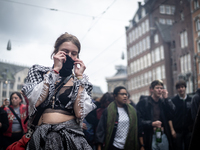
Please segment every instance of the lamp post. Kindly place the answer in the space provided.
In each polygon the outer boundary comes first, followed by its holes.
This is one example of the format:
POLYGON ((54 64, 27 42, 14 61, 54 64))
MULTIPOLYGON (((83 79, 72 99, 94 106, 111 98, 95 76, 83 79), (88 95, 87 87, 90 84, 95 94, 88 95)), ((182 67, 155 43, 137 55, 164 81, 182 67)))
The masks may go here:
POLYGON ((7 45, 7 50, 10 51, 11 49, 11 41, 9 39, 7 45))

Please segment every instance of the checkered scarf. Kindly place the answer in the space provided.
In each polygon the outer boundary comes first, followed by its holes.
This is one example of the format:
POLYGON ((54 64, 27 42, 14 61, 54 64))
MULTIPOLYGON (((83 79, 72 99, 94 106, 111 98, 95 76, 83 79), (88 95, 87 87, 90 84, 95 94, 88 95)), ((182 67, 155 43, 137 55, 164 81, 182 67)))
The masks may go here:
MULTIPOLYGON (((48 67, 46 67, 38 65, 33 65, 29 70, 27 78, 26 76, 26 81, 24 86, 23 87, 21 91, 23 92, 26 97, 30 97, 29 96, 37 84, 38 84, 44 80, 44 79, 43 75, 47 73, 49 71, 51 72, 52 70, 52 68, 48 67)), ((88 77, 85 75, 83 75, 83 79, 82 80, 78 80, 76 77, 74 80, 74 84, 72 92, 70 97, 71 97, 72 100, 70 101, 66 107, 68 108, 72 108, 73 106, 73 104, 77 96, 78 92, 79 86, 83 86, 85 89, 88 95, 91 97, 91 92, 93 88, 92 84, 89 82, 88 81, 88 77)), ((52 97, 54 93, 55 88, 53 79, 52 74, 50 73, 48 78, 49 88, 49 93, 48 100, 46 100, 40 105, 43 107, 47 106, 52 97)), ((92 105, 92 109, 96 108, 95 107, 93 103, 92 105)), ((85 103, 83 102, 85 101, 80 101, 81 104, 85 103)), ((85 114, 87 113, 81 112, 83 114, 85 114)), ((84 96, 83 94, 82 96, 84 96)), ((86 115, 82 115, 84 116, 86 115)))

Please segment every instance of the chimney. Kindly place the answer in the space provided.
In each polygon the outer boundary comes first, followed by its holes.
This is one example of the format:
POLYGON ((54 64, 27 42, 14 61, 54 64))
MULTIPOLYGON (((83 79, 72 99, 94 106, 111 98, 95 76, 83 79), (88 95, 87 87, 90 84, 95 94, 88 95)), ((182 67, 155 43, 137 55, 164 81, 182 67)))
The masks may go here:
POLYGON ((141 2, 138 2, 138 6, 140 9, 141 6, 141 2))

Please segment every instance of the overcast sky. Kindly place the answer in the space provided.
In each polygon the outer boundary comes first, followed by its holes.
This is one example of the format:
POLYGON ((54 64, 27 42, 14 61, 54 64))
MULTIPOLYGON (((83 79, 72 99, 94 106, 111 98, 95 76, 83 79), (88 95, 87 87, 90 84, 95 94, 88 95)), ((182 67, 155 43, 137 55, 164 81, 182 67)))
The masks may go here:
POLYGON ((22 65, 30 66, 37 64, 48 66, 52 66, 53 62, 54 61, 49 58, 53 50, 54 43, 58 36, 65 32, 75 35, 80 40, 82 48, 81 47, 80 59, 82 59, 87 67, 85 72, 89 77, 90 82, 94 85, 100 86, 103 92, 107 91, 106 77, 111 77, 116 73, 115 66, 118 65, 127 65, 125 26, 129 26, 129 22, 133 17, 138 7, 137 0, 33 0, 0 0, 0 61, 15 63, 22 65), (10 38, 12 46, 11 52, 6 50, 7 43, 10 38), (123 51, 125 54, 125 60, 120 59, 123 51))

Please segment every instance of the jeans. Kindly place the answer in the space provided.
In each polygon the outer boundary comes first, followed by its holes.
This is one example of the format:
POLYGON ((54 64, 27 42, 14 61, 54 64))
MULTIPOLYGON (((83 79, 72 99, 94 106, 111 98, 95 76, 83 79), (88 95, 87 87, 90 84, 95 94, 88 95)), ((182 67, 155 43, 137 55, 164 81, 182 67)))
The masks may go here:
POLYGON ((161 143, 157 143, 156 140, 155 133, 152 138, 152 150, 169 150, 169 145, 167 137, 165 134, 162 134, 162 142, 161 143))

